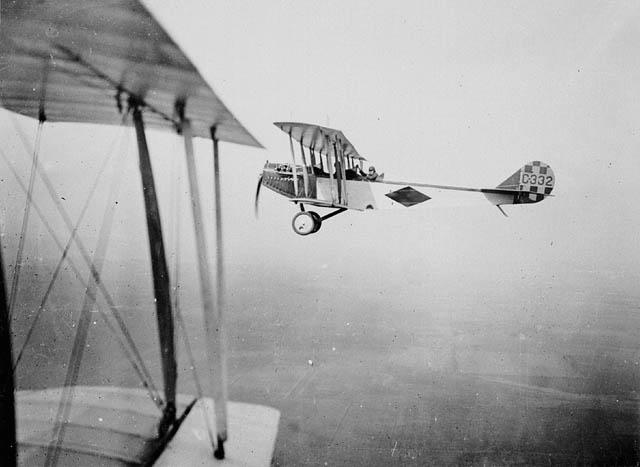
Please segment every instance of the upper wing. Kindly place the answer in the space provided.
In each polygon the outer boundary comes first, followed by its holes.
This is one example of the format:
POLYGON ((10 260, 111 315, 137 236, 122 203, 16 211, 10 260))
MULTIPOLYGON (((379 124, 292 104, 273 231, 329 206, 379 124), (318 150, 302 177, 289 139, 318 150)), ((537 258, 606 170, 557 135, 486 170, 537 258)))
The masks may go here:
POLYGON ((327 154, 330 147, 333 143, 341 145, 344 155, 349 157, 353 157, 360 160, 366 160, 364 157, 360 156, 354 147, 340 130, 333 129, 317 125, 294 122, 273 122, 276 126, 306 147, 323 154, 327 154))
POLYGON ((23 115, 55 121, 118 124, 121 120, 120 111, 127 106, 129 95, 143 101, 147 110, 145 118, 149 126, 174 130, 177 122, 176 103, 184 103, 185 117, 190 119, 194 135, 209 138, 211 127, 216 126, 216 136, 219 140, 260 147, 258 141, 241 125, 204 80, 195 67, 144 6, 137 0, 22 0, 2 2, 0 13, 0 104, 7 109, 23 115))

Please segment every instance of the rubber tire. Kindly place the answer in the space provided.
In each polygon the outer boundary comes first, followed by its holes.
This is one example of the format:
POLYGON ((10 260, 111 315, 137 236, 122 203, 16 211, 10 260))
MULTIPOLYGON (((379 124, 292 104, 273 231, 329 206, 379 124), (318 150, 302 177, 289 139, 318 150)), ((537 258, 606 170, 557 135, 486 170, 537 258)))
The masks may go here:
POLYGON ((314 224, 315 222, 313 233, 318 232, 320 229, 322 225, 322 219, 320 215, 316 212, 312 211, 309 211, 309 212, 314 220, 314 224))
POLYGON ((295 233, 302 236, 305 236, 315 232, 316 227, 316 223, 313 215, 309 212, 305 211, 301 211, 294 216, 292 220, 292 227, 295 233), (303 223, 299 226, 295 226, 297 221, 303 223))

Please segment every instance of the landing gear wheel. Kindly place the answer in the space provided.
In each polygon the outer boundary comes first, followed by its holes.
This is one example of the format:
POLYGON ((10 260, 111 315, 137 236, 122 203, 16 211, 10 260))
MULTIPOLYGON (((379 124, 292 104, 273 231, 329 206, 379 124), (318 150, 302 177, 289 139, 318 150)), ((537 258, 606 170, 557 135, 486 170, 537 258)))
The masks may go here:
POLYGON ((308 235, 316 231, 316 227, 317 223, 314 218, 313 214, 318 214, 310 212, 301 211, 294 216, 292 220, 292 226, 294 231, 298 234, 303 236, 308 235))
POLYGON ((318 231, 321 227, 322 223, 322 219, 320 215, 317 213, 313 211, 309 211, 309 213, 312 217, 314 221, 314 227, 313 231, 314 233, 318 231))

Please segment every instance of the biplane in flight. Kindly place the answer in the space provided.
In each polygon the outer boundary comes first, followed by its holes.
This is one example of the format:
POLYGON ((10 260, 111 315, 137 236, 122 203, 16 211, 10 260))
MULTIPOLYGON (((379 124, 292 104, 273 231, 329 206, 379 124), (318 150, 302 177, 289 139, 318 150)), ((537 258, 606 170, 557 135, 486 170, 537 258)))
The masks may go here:
MULTIPOLYGON (((177 44, 140 0, 19 0, 0 3, 0 106, 12 114, 30 117, 37 129, 33 144, 23 135, 24 154, 32 170, 22 175, 2 151, 6 167, 14 173, 11 183, 20 185, 26 203, 19 233, 1 238, 0 255, 0 458, 3 466, 26 465, 210 465, 223 458, 224 465, 270 465, 280 413, 271 407, 227 401, 227 386, 224 327, 224 281, 219 172, 219 141, 262 147, 225 106, 177 44), (70 132, 92 130, 86 123, 123 126, 123 135, 135 131, 141 187, 147 230, 131 232, 129 239, 148 244, 151 296, 145 305, 157 322, 158 355, 153 359, 132 336, 120 308, 134 305, 118 301, 113 284, 103 276, 107 246, 117 210, 112 196, 107 206, 95 207, 89 194, 80 215, 71 214, 61 201, 46 169, 49 162, 38 159, 41 141, 46 141, 46 126, 64 125, 70 132), (169 265, 145 126, 174 133, 184 140, 184 152, 195 241, 206 348, 206 370, 198 369, 188 351, 197 394, 177 394, 177 338, 174 334, 180 318, 178 267, 169 265), (75 335, 70 351, 60 344, 48 343, 52 351, 64 350, 64 387, 50 387, 47 380, 38 383, 46 389, 14 391, 13 370, 28 372, 24 356, 34 329, 42 326, 42 313, 63 313, 74 318, 75 335), (78 374, 94 318, 121 353, 111 357, 127 363, 139 379, 139 388, 78 386, 78 374), (22 264, 29 265, 23 241, 32 233, 28 215, 37 215, 60 252, 56 269, 45 273, 50 284, 40 298, 32 276, 20 273, 22 264), (215 218, 215 266, 209 264, 210 243, 205 232, 192 138, 197 137, 212 140, 215 218), (72 302, 57 310, 48 292, 64 287, 58 278, 66 272, 81 291, 76 309, 72 302), (87 209, 105 214, 93 249, 79 236, 87 209), (53 209, 44 212, 33 185, 46 187, 53 209), (30 326, 27 333, 10 332, 17 315, 30 326), (16 250, 15 260, 4 261, 10 283, 6 282, 2 255, 16 250), (149 370, 149 363, 160 362, 162 381, 149 370), (64 237, 50 225, 54 215, 65 228, 64 237), (27 293, 41 304, 34 310, 26 308, 27 293), (10 238, 20 238, 16 249, 3 250, 10 238)), ((186 328, 182 334, 188 349, 186 328)), ((55 157, 74 157, 71 153, 55 157)))
POLYGON ((550 166, 540 161, 528 162, 495 188, 477 188, 388 180, 371 165, 364 171, 365 158, 361 156, 341 131, 312 124, 289 122, 274 122, 276 126, 290 137, 291 163, 266 163, 257 186, 255 204, 257 214, 260 189, 262 185, 301 207, 292 220, 293 230, 300 235, 308 235, 318 231, 324 221, 349 209, 358 211, 395 208, 414 209, 418 206, 430 206, 437 199, 453 192, 482 195, 505 215, 502 205, 536 203, 550 196, 555 182, 555 176, 550 166), (314 211, 307 210, 305 206, 333 209, 323 216, 314 211), (301 163, 297 163, 294 140, 298 143, 301 163))

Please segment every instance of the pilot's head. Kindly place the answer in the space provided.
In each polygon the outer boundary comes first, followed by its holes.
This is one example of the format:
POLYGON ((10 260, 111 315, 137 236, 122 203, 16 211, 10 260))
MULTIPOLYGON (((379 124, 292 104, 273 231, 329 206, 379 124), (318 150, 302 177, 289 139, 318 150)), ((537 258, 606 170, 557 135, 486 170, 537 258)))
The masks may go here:
POLYGON ((368 170, 368 171, 370 174, 375 173, 375 168, 374 166, 370 166, 368 170))

